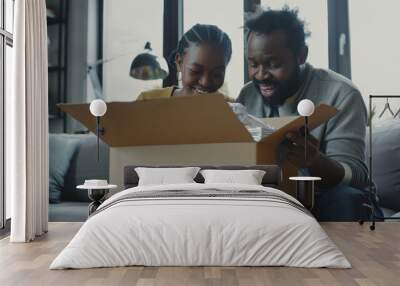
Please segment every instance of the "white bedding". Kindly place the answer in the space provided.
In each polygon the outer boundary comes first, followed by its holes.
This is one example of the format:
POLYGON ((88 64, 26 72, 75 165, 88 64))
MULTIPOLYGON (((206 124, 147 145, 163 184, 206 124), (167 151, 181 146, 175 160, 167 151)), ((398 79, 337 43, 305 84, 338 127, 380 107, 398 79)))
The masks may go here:
POLYGON ((299 204, 295 199, 279 190, 260 186, 231 184, 178 184, 180 185, 146 186, 128 189, 115 195, 104 202, 99 208, 99 212, 89 218, 72 240, 51 264, 50 269, 104 267, 135 265, 156 266, 203 266, 207 265, 222 266, 281 266, 351 268, 350 264, 313 217, 295 205, 273 198, 279 196, 291 202, 299 204), (191 197, 185 196, 179 197, 143 198, 117 201, 130 195, 140 195, 147 191, 185 190, 205 193, 204 189, 216 189, 229 192, 244 190, 264 191, 266 195, 271 195, 273 199, 267 199, 252 197, 191 197))

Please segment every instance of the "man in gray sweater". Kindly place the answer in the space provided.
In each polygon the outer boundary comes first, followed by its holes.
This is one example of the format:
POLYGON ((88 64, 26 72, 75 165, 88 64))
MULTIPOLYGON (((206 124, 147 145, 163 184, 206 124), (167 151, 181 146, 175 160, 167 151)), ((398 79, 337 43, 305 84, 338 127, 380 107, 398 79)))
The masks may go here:
POLYGON ((251 81, 243 87, 237 101, 245 106, 250 114, 258 117, 297 116, 297 103, 303 99, 310 99, 317 107, 321 102, 335 107, 340 110, 337 115, 327 122, 311 132, 314 139, 309 141, 308 148, 308 161, 304 161, 304 137, 298 132, 287 133, 287 140, 283 143, 287 148, 286 159, 300 169, 303 173, 323 178, 316 193, 314 213, 319 220, 352 220, 365 219, 368 213, 366 208, 361 205, 369 201, 365 189, 368 185, 368 172, 365 162, 365 135, 367 120, 367 114, 365 105, 359 90, 346 78, 330 70, 317 69, 306 63, 308 48, 305 42, 306 34, 304 30, 304 23, 298 18, 297 11, 286 8, 282 10, 267 10, 246 22, 247 34, 247 49, 248 71, 251 81))

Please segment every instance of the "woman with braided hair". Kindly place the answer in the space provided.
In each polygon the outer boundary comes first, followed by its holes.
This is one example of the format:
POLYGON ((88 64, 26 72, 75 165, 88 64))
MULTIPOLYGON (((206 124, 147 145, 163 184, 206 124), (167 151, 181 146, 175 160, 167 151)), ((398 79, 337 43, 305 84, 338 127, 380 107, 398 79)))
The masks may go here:
POLYGON ((223 85, 225 76, 225 71, 231 57, 232 51, 232 45, 229 36, 224 32, 214 25, 196 24, 182 36, 175 51, 169 57, 170 72, 177 72, 181 81, 181 87, 175 86, 143 92, 139 95, 138 100, 143 100, 159 98, 167 98, 173 96, 198 95, 212 93, 217 93, 219 88, 223 85))

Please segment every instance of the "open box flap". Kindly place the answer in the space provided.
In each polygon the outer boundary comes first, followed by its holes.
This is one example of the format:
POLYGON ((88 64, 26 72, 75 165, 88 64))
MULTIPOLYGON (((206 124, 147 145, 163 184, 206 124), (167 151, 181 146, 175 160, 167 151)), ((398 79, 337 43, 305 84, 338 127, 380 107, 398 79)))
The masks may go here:
MULTIPOLYGON (((245 127, 237 118, 223 97, 218 95, 206 95, 202 96, 190 96, 127 102, 107 102, 107 112, 101 119, 101 125, 105 131, 101 138, 106 143, 112 147, 147 145, 196 144, 209 143, 242 142, 253 142, 253 139, 245 127)), ((60 109, 79 121, 91 131, 96 133, 96 118, 89 112, 89 104, 59 104, 60 109)))
MULTIPOLYGON (((266 142, 268 144, 278 144, 284 139, 286 134, 291 131, 296 131, 303 127, 305 123, 304 117, 298 116, 293 117, 269 118, 262 119, 264 120, 262 121, 278 129, 273 133, 267 137, 263 138, 260 142, 262 143, 266 142)), ((314 112, 308 119, 309 131, 317 127, 331 118, 339 111, 336 108, 325 104, 322 104, 315 108, 314 112)))
MULTIPOLYGON (((250 134, 242 123, 238 119, 222 95, 204 95, 202 96, 190 96, 127 102, 107 102, 107 112, 101 119, 101 126, 106 131, 100 137, 107 144, 112 147, 152 145, 198 144, 213 143, 254 142, 250 134)), ((283 117, 281 118, 266 118, 261 120, 271 125, 280 128, 259 143, 267 142, 274 145, 279 144, 289 130, 297 130, 304 125, 304 119, 300 117, 283 117)), ((96 133, 96 118, 89 112, 89 104, 59 104, 60 109, 79 121, 91 131, 96 133)), ((322 104, 316 108, 314 114, 309 117, 309 125, 311 130, 336 115, 337 109, 328 105, 322 104)))

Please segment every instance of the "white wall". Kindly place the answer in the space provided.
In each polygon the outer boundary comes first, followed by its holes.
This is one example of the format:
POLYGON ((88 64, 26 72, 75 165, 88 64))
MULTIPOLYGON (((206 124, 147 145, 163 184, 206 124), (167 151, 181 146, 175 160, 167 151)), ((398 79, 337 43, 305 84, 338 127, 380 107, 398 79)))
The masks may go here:
MULTIPOLYGON (((400 5, 400 1, 396 0, 387 0, 383 1, 375 0, 350 0, 349 5, 350 29, 351 47, 352 81, 359 87, 367 104, 368 104, 368 98, 370 94, 381 95, 400 95, 400 39, 399 32, 400 22, 399 17, 400 5)), ((373 103, 376 107, 377 112, 380 113, 386 101, 381 99, 373 100, 373 103)), ((400 98, 398 99, 391 99, 390 103, 394 112, 400 109, 400 98)), ((388 119, 392 116, 385 116, 381 119, 388 119)))
MULTIPOLYGON (((12 80, 11 76, 13 72, 14 63, 13 48, 6 45, 6 57, 5 64, 6 62, 5 73, 5 101, 4 99, 5 107, 5 119, 9 118, 13 115, 9 113, 11 113, 13 109, 11 104, 12 86, 12 80)), ((5 207, 6 219, 11 218, 11 182, 10 178, 12 177, 11 170, 6 164, 11 160, 7 157, 12 151, 7 149, 5 154, 3 158, 5 161, 4 175, 5 185, 5 207)), ((5 135, 4 141, 6 148, 14 145, 13 142, 7 134, 11 131, 12 126, 9 125, 6 119, 5 124, 4 137, 5 135)))

